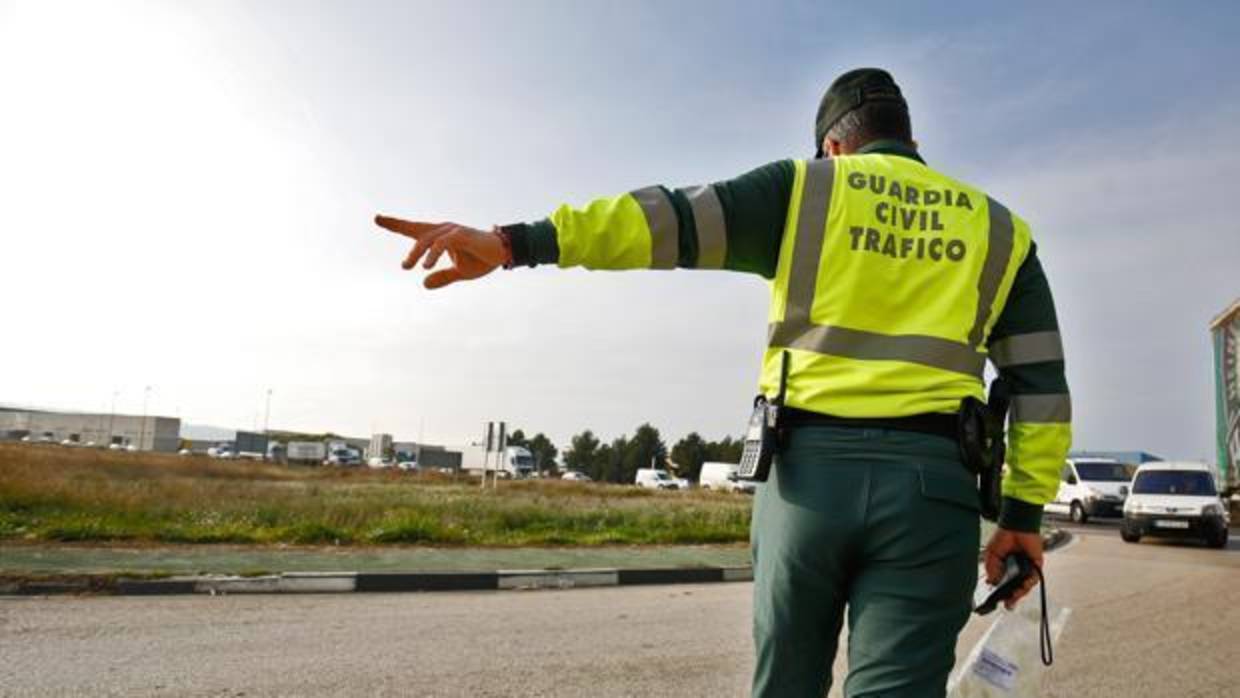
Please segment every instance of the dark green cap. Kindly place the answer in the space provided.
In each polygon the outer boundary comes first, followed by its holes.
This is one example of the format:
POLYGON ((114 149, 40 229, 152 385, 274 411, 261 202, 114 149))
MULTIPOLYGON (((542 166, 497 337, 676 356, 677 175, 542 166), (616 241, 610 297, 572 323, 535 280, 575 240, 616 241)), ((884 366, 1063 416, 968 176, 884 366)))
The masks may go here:
POLYGON ((907 105, 899 87, 889 73, 881 69, 873 68, 858 68, 843 74, 833 82, 822 99, 817 112, 815 133, 816 139, 816 157, 822 157, 822 142, 827 133, 844 115, 866 103, 882 101, 892 101, 907 105))

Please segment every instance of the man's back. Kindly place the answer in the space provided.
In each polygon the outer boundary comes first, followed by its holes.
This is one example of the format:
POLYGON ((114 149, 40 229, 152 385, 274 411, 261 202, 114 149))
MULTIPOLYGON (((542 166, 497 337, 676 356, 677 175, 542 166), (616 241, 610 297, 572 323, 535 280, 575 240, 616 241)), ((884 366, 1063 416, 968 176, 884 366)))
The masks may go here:
POLYGON ((964 397, 983 398, 980 380, 985 359, 985 340, 1007 298, 1014 276, 1030 247, 1029 227, 979 190, 933 170, 917 159, 895 154, 872 153, 795 163, 795 179, 773 288, 771 330, 763 390, 774 395, 773 351, 799 350, 798 370, 812 374, 792 386, 788 404, 829 414, 850 417, 901 417, 924 413, 955 412, 964 397))

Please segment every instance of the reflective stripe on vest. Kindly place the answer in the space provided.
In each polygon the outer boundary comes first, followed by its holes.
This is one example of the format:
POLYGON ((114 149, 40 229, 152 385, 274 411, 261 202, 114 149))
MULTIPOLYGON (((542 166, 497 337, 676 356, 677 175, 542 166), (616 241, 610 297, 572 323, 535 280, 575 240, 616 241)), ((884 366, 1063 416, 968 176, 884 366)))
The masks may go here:
POLYGON ((990 346, 990 358, 998 368, 1037 363, 1064 360, 1061 337, 1059 331, 1045 331, 1010 336, 992 342, 990 346))
POLYGON ((986 356, 981 350, 995 300, 1006 273, 1013 247, 1013 227, 1010 212, 996 201, 988 199, 990 213, 987 252, 977 284, 978 303, 967 343, 923 335, 892 335, 836 326, 815 325, 811 319, 830 211, 835 175, 835 160, 821 159, 806 163, 794 244, 791 259, 783 319, 771 324, 768 346, 791 348, 861 360, 898 360, 963 374, 981 379, 986 356))
POLYGON ((651 237, 651 269, 675 269, 678 261, 678 219, 674 208, 668 196, 661 187, 653 186, 631 192, 632 197, 636 200, 644 214, 651 237))
POLYGON ((726 224, 721 203, 712 185, 703 185, 682 190, 691 207, 694 219, 698 252, 695 268, 704 269, 722 269, 725 261, 727 247, 726 224))

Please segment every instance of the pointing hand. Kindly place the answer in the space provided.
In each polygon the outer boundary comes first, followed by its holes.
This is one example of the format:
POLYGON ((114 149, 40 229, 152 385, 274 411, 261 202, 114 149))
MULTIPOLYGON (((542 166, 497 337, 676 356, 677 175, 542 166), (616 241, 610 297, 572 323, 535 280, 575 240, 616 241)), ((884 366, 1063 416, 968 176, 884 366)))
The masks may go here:
POLYGON ((453 223, 435 223, 408 221, 377 214, 374 222, 381 227, 414 240, 415 244, 401 265, 406 270, 413 269, 424 255, 423 269, 432 269, 445 251, 452 263, 450 267, 430 273, 424 280, 424 286, 429 289, 436 289, 458 281, 480 278, 493 270, 510 262, 511 252, 499 234, 480 230, 453 223))

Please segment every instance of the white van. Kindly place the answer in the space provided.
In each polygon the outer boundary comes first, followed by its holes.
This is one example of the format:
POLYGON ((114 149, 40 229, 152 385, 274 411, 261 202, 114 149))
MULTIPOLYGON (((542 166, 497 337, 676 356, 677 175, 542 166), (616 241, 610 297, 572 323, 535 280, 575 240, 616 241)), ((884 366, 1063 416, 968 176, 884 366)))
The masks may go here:
POLYGON ((1206 464, 1195 462, 1157 462, 1141 465, 1133 481, 1132 493, 1124 506, 1124 518, 1121 536, 1125 542, 1138 543, 1142 536, 1161 536, 1185 538, 1197 538, 1214 548, 1227 547, 1230 518, 1227 504, 1219 494, 1217 470, 1206 464))
POLYGON ((737 478, 738 465, 733 463, 713 462, 706 462, 702 464, 699 476, 699 486, 703 489, 714 489, 723 491, 753 493, 756 488, 756 483, 752 481, 742 481, 737 478))
POLYGON ((1115 460, 1090 458, 1092 459, 1068 459, 1061 472, 1061 482, 1055 500, 1044 507, 1047 512, 1068 515, 1074 523, 1085 524, 1091 516, 1120 516, 1129 491, 1133 471, 1130 465, 1115 460))
POLYGON ((635 484, 641 487, 657 489, 667 489, 671 490, 688 489, 688 482, 682 479, 672 477, 665 469, 643 468, 636 471, 635 484))

